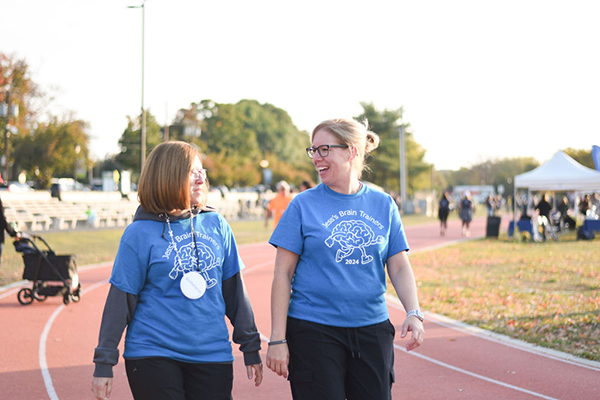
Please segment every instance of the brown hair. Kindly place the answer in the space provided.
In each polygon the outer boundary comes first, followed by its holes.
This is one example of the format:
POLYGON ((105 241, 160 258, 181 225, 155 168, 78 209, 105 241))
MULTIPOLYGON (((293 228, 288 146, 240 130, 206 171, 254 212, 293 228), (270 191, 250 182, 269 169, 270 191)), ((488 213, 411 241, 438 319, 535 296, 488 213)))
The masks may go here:
POLYGON ((314 136, 319 130, 324 129, 330 132, 339 138, 343 144, 356 147, 359 153, 357 168, 360 176, 362 172, 369 169, 365 162, 366 158, 370 152, 378 147, 380 139, 376 133, 369 130, 368 122, 365 118, 362 123, 354 119, 332 119, 321 122, 313 131, 311 137, 311 141, 314 140, 314 136))
MULTIPOLYGON (((180 141, 170 141, 162 143, 155 147, 149 155, 144 165, 140 178, 138 188, 138 198, 144 211, 157 214, 178 210, 190 209, 192 205, 189 186, 190 172, 196 156, 200 153, 188 143, 180 141)), ((206 206, 208 187, 208 180, 204 185, 204 195, 200 207, 206 206)))

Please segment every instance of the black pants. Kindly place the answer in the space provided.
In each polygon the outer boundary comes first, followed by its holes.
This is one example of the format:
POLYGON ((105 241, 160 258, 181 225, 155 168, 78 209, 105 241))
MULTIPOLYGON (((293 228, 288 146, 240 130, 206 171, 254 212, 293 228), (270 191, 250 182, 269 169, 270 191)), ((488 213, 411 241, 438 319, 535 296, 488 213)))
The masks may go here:
POLYGON ((136 400, 231 400, 231 396, 233 381, 233 365, 226 363, 186 363, 164 358, 154 357, 149 358, 125 360, 126 370, 129 383, 133 396, 136 400))
POLYGON ((394 355, 393 342, 395 334, 395 329, 389 320, 373 325, 357 328, 343 328, 324 325, 288 317, 287 338, 290 352, 289 371, 289 379, 294 400, 391 400, 391 388, 394 381, 394 373, 393 369, 394 355))

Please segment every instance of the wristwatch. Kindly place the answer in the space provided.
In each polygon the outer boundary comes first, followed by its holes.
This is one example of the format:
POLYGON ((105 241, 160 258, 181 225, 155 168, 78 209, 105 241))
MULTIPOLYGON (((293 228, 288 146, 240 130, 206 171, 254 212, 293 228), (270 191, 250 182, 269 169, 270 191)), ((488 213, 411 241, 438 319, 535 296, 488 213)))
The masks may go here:
POLYGON ((422 323, 424 320, 424 314, 419 310, 412 310, 408 312, 406 317, 414 316, 417 317, 422 323))

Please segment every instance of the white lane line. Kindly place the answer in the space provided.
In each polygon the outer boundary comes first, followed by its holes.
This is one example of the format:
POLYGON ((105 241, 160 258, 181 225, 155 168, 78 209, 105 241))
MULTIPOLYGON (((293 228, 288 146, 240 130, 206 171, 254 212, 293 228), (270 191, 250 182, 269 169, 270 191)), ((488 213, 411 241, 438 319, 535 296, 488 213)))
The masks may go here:
POLYGON ((48 368, 46 356, 46 343, 48 334, 51 327, 55 319, 65 306, 64 304, 57 308, 48 320, 41 335, 39 345, 39 363, 44 382, 48 396, 49 396, 50 400, 57 400, 59 399, 54 388, 50 374, 48 368))
MULTIPOLYGON (((50 400, 59 400, 53 385, 52 379, 48 368, 46 354, 46 345, 49 332, 56 318, 65 307, 65 305, 63 304, 55 310, 46 323, 40 337, 39 346, 39 364, 48 396, 50 400)), ((103 280, 86 288, 86 290, 82 291, 82 295, 103 285, 109 282, 107 280, 103 280)))
POLYGON ((552 349, 539 346, 517 339, 514 339, 508 336, 485 330, 476 326, 466 324, 441 315, 426 313, 430 315, 432 321, 439 325, 493 342, 512 348, 572 365, 600 372, 600 362, 579 358, 571 354, 552 349))
MULTIPOLYGON (((18 288, 11 290, 6 289, 8 290, 0 295, 0 300, 13 294, 17 293, 21 288, 21 286, 19 286, 18 288)), ((23 284, 26 282, 20 282, 19 283, 23 284)))
POLYGON ((407 352, 406 349, 394 343, 395 348, 408 354, 422 359, 451 370, 482 380, 517 391, 521 392, 544 399, 549 400, 559 400, 559 399, 548 396, 535 392, 516 386, 509 384, 481 375, 471 372, 437 360, 421 354, 413 352, 407 352))
POLYGON ((272 260, 270 261, 255 265, 251 267, 247 267, 242 270, 242 272, 244 275, 254 271, 265 267, 270 266, 274 264, 274 260, 272 260))

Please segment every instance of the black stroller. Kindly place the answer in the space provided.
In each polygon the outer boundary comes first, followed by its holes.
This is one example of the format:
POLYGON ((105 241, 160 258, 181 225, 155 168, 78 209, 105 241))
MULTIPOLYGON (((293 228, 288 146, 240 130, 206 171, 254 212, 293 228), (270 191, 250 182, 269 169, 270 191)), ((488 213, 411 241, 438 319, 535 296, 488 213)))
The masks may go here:
POLYGON ((33 288, 23 288, 18 292, 17 297, 20 304, 25 305, 31 304, 34 300, 43 301, 49 296, 63 296, 63 303, 66 305, 70 303, 79 301, 81 296, 81 289, 75 261, 76 255, 56 255, 44 239, 39 236, 23 234, 21 238, 13 243, 16 251, 22 253, 24 264, 23 278, 33 282, 33 288), (35 239, 43 242, 47 250, 41 250, 34 244, 35 239), (51 284, 53 282, 60 284, 51 284))

